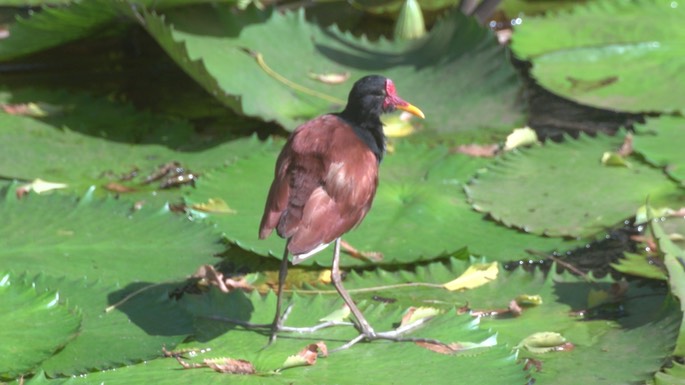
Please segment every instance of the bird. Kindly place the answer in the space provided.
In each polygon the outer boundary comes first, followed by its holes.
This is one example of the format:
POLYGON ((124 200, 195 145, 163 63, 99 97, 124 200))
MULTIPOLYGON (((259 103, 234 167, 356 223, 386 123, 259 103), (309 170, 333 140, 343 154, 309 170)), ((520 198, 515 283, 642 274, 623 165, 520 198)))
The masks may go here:
POLYGON ((318 253, 334 242, 334 249, 331 276, 332 283, 356 320, 355 327, 367 340, 375 339, 376 333, 343 286, 339 266, 341 236, 359 225, 370 210, 379 183, 379 166, 386 152, 386 141, 380 116, 399 109, 421 118, 426 117, 419 108, 398 97, 393 80, 380 75, 368 75, 355 82, 349 94, 346 106, 341 112, 324 114, 297 127, 288 139, 277 158, 273 181, 270 187, 259 229, 259 239, 265 239, 275 230, 286 242, 279 272, 276 313, 271 329, 270 343, 275 340, 278 332, 282 327, 281 310, 284 284, 287 274, 289 255, 292 255, 292 264, 296 265, 318 253))

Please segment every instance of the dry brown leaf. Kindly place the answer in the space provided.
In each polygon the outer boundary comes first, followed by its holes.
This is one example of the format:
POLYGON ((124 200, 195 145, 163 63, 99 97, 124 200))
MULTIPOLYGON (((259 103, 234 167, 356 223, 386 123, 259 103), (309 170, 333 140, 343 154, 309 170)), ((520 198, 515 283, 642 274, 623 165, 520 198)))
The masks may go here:
POLYGON ((310 366, 315 364, 319 355, 326 357, 328 354, 327 347, 323 341, 318 341, 320 342, 310 344, 301 350, 298 354, 287 357, 281 368, 277 369, 280 370, 301 366, 310 366))
POLYGON ((461 345, 457 343, 444 344, 421 341, 415 344, 424 348, 440 354, 444 354, 446 355, 453 354, 457 352, 461 349, 461 345))
POLYGON ((193 276, 191 277, 199 279, 206 285, 213 285, 219 288, 222 292, 227 293, 236 289, 243 290, 247 292, 254 290, 254 287, 246 281, 244 277, 239 277, 225 278, 222 273, 217 271, 212 265, 201 265, 193 276))
POLYGON ((327 345, 322 341, 318 341, 320 342, 310 344, 301 350, 298 354, 306 360, 309 365, 315 365, 319 353, 324 357, 328 357, 327 345))
POLYGON ((402 318, 400 323, 400 327, 408 325, 421 319, 432 317, 440 314, 440 310, 436 308, 430 307, 412 307, 407 310, 402 318))
POLYGON ((617 152, 617 154, 623 157, 627 157, 633 153, 633 135, 629 132, 625 137, 623 143, 617 152))
POLYGON ((118 193, 129 193, 137 191, 135 188, 130 187, 114 182, 110 182, 102 186, 106 189, 111 192, 118 193))
POLYGON ((508 310, 513 316, 517 317, 521 315, 523 311, 515 299, 510 301, 508 310))
POLYGON ((208 367, 216 371, 221 373, 238 374, 255 374, 256 372, 255 368, 252 363, 246 360, 241 359, 223 358, 218 358, 214 359, 207 359, 203 361, 208 367))

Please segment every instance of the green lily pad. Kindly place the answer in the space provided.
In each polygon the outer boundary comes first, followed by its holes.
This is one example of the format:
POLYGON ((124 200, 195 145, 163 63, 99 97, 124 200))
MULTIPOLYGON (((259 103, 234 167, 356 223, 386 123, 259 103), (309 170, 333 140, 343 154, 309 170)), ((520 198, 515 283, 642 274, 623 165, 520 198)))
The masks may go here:
POLYGON ((649 261, 647 257, 642 255, 626 252, 624 253, 625 259, 621 259, 618 263, 610 265, 615 269, 625 274, 629 274, 647 278, 662 280, 666 280, 667 278, 666 272, 659 266, 649 261))
POLYGON ((84 279, 71 280, 44 275, 35 278, 35 287, 40 292, 58 288, 61 294, 60 303, 68 303, 82 310, 83 320, 79 335, 56 354, 44 362, 41 367, 51 377, 83 374, 93 370, 103 370, 141 362, 159 357, 162 345, 171 349, 193 332, 191 317, 168 296, 172 285, 158 285, 131 296, 135 290, 144 288, 147 284, 133 284, 123 289, 113 285, 90 282, 84 279), (114 306, 111 310, 105 311, 108 306, 114 306))
POLYGON ((649 380, 660 368, 672 350, 674 337, 677 332, 678 316, 672 316, 632 329, 626 330, 612 329, 597 337, 592 350, 582 346, 577 346, 570 352, 553 353, 545 355, 546 360, 542 365, 542 370, 534 375, 537 380, 536 384, 558 384, 569 385, 581 383, 585 384, 628 385, 649 380), (577 370, 580 366, 584 370, 577 370))
MULTIPOLYGON (((661 288, 649 288, 633 283, 628 285, 624 296, 613 301, 609 295, 607 302, 596 308, 588 308, 592 292, 599 290, 609 293, 613 282, 610 278, 578 277, 568 273, 560 274, 537 272, 529 273, 520 269, 510 272, 501 271, 497 278, 486 284, 471 290, 449 291, 440 286, 463 274, 471 263, 453 258, 447 261, 435 262, 408 270, 389 271, 381 269, 365 273, 349 272, 344 283, 354 300, 360 302, 370 301, 389 302, 402 306, 429 306, 441 308, 467 307, 480 316, 480 327, 497 332, 499 342, 513 347, 532 334, 540 332, 557 332, 576 347, 569 352, 552 352, 541 354, 519 352, 522 356, 534 358, 540 362, 541 372, 532 371, 530 376, 544 383, 578 384, 573 381, 574 376, 582 376, 585 383, 627 383, 644 379, 659 368, 664 359, 670 356, 679 318, 676 310, 671 306, 668 311, 663 311, 663 303, 667 293, 661 288), (520 305, 523 311, 519 316, 506 313, 511 301, 523 295, 541 297, 542 303, 534 306, 520 305), (578 361, 583 363, 583 373, 573 373, 578 361), (584 319, 572 313, 581 310, 587 314, 584 319), (646 354, 625 354, 635 349, 646 354), (630 344, 635 340, 641 341, 639 345, 630 344), (614 314, 609 313, 614 307, 618 312, 614 314), (622 373, 615 373, 619 367, 622 373)), ((332 288, 318 285, 311 295, 337 295, 332 288)))
POLYGON ((0 320, 3 326, 0 336, 2 343, 0 347, 0 379, 11 379, 30 374, 39 364, 50 357, 76 335, 81 325, 81 312, 70 310, 65 304, 60 302, 60 295, 53 291, 40 292, 30 283, 25 283, 9 274, 1 274, 0 279, 0 320))
POLYGON ((160 165, 177 162, 200 177, 206 170, 230 164, 238 158, 271 146, 262 144, 256 137, 231 140, 215 137, 211 143, 194 135, 192 126, 188 123, 134 110, 130 105, 117 103, 80 94, 44 91, 25 91, 3 95, 4 102, 11 103, 33 103, 44 112, 45 116, 31 117, 0 113, 0 124, 4 128, 0 133, 0 176, 10 179, 34 180, 38 178, 52 182, 66 183, 70 191, 82 193, 91 186, 108 187, 113 184, 129 189, 123 195, 132 199, 161 202, 180 199, 179 189, 161 189, 159 181, 148 184, 143 184, 146 177, 156 172, 160 165), (120 177, 136 169, 140 175, 130 181, 122 181, 120 177))
POLYGON ((92 280, 98 279, 105 283, 157 282, 183 278, 191 274, 202 264, 216 262, 214 255, 224 249, 215 233, 206 225, 193 223, 169 212, 168 208, 156 209, 146 207, 132 214, 129 204, 111 199, 97 200, 90 192, 78 200, 58 195, 40 196, 30 195, 18 200, 14 195, 14 188, 9 188, 0 197, 0 216, 4 219, 0 224, 0 263, 4 268, 16 271, 45 272, 58 276, 66 276, 76 278, 87 277, 92 280))
MULTIPOLYGON (((552 250, 569 246, 575 243, 528 235, 486 220, 471 209, 465 199, 461 184, 489 161, 450 153, 443 147, 431 149, 425 146, 399 143, 394 154, 387 155, 381 166, 379 187, 372 209, 360 227, 345 235, 344 239, 360 250, 381 252, 385 256, 379 263, 407 263, 419 260, 427 260, 446 255, 465 247, 476 253, 504 260, 530 258, 525 249, 552 250)), ((275 151, 254 156, 238 161, 233 165, 206 175, 199 181, 196 188, 187 194, 189 204, 207 203, 211 199, 222 199, 234 212, 208 215, 208 219, 216 224, 227 239, 245 249, 264 255, 281 256, 285 241, 274 235, 265 240, 258 240, 257 234, 277 155, 275 151), (235 183, 250 179, 250 183, 235 183)), ((330 264, 330 252, 322 252, 320 256, 304 263, 330 264)), ((343 256, 342 264, 347 266, 365 264, 361 260, 343 256)))
POLYGON ((474 209, 487 213, 502 223, 528 232, 553 236, 587 237, 600 233, 633 215, 635 208, 641 205, 648 196, 652 202, 670 202, 674 207, 682 204, 683 196, 681 191, 658 170, 634 161, 632 167, 613 167, 602 165, 600 161, 603 153, 618 148, 621 143, 621 137, 599 136, 593 139, 582 135, 578 140, 567 139, 562 143, 549 142, 544 146, 532 149, 512 152, 480 174, 465 188, 474 209))
MULTIPOLYGON (((235 309, 251 304, 241 319, 259 323, 272 319, 275 308, 275 296, 271 293, 265 299, 253 294, 249 296, 236 292, 226 295, 213 290, 202 296, 195 296, 183 299, 186 307, 198 317, 197 327, 209 328, 211 324, 225 332, 205 342, 191 342, 178 347, 204 349, 192 358, 187 353, 185 361, 196 363, 204 359, 223 357, 246 360, 255 367, 258 375, 221 374, 208 369, 178 370, 182 367, 174 358, 154 360, 145 365, 137 365, 108 372, 92 373, 85 378, 71 378, 66 383, 100 382, 137 384, 153 382, 157 384, 186 383, 199 381, 203 383, 278 384, 298 383, 303 384, 349 384, 372 383, 414 384, 429 381, 436 384, 471 383, 493 384, 526 382, 526 374, 516 362, 513 354, 506 348, 498 345, 487 347, 495 342, 491 333, 477 328, 477 322, 470 317, 450 312, 435 317, 409 336, 422 335, 452 341, 480 343, 486 342, 483 347, 466 350, 453 355, 440 354, 410 343, 396 343, 384 341, 357 344, 348 349, 319 358, 314 365, 277 371, 289 356, 296 354, 310 343, 322 341, 331 349, 356 335, 355 329, 349 325, 324 329, 311 335, 281 336, 274 344, 264 349, 268 336, 260 332, 243 329, 208 317, 237 316, 235 309), (408 365, 396 365, 400 360, 408 365)), ((343 305, 339 299, 326 299, 320 296, 307 299, 295 296, 292 300, 293 308, 286 324, 306 326, 343 305)), ((361 303, 361 307, 372 324, 379 330, 391 329, 402 317, 403 309, 396 307, 361 303)))
POLYGON ((679 144, 685 142, 685 120, 681 118, 665 116, 657 119, 650 119, 647 123, 636 128, 636 134, 633 139, 633 147, 635 151, 644 156, 649 163, 659 167, 664 167, 667 174, 678 180, 682 183, 685 183, 685 155, 679 144))
POLYGON ((5 60, 27 55, 91 36, 99 33, 111 26, 110 32, 114 32, 123 25, 121 16, 131 12, 131 8, 153 6, 157 9, 189 4, 205 3, 209 0, 137 0, 130 2, 125 2, 105 0, 86 0, 82 1, 64 0, 2 0, 2 6, 42 6, 40 10, 33 11, 26 17, 19 18, 9 29, 9 37, 5 38, 0 46, 0 59, 5 60), (54 5, 63 5, 58 8, 54 5))
POLYGON ((303 13, 286 13, 250 10, 246 13, 235 14, 227 7, 196 7, 192 9, 165 12, 163 16, 146 13, 144 26, 177 63, 210 92, 229 106, 247 115, 276 121, 291 130, 303 122, 322 113, 340 110, 346 102, 348 92, 354 80, 371 73, 380 73, 394 80, 400 95, 423 110, 428 118, 420 124, 428 131, 447 133, 458 131, 491 129, 504 130, 521 121, 522 117, 516 96, 519 83, 502 47, 498 45, 490 31, 456 11, 445 16, 426 37, 413 43, 391 42, 384 40, 373 42, 341 32, 336 28, 324 29, 306 20, 303 13), (328 84, 312 79, 312 74, 349 73, 349 80, 342 84, 328 84))
POLYGON ((658 372, 655 376, 655 385, 682 385, 685 381, 685 365, 680 364, 675 362, 672 367, 667 368, 662 372, 658 372))
POLYGON ((671 292, 679 301, 682 320, 680 326, 680 332, 676 342, 674 353, 677 356, 685 356, 685 319, 682 314, 685 313, 685 251, 673 243, 656 220, 652 220, 649 225, 652 234, 658 242, 659 247, 659 251, 663 254, 664 264, 668 273, 668 280, 671 292))
POLYGON ((685 86, 685 80, 680 69, 684 65, 682 41, 685 37, 685 29, 680 22, 685 16, 685 9, 676 2, 643 0, 639 1, 615 0, 604 0, 578 5, 571 10, 554 13, 539 17, 525 17, 513 36, 512 49, 516 55, 533 63, 532 76, 544 87, 557 94, 580 103, 607 109, 631 112, 683 112, 685 108, 685 98, 679 90, 685 86), (637 28, 636 20, 641 20, 637 28))

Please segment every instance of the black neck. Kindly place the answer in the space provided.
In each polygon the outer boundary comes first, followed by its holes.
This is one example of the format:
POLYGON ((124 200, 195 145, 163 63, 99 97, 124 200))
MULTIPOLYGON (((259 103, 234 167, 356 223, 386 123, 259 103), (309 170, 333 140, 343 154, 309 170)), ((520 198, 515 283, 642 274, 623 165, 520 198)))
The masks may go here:
POLYGON ((386 150, 386 139, 383 130, 383 125, 378 117, 367 117, 360 122, 347 114, 344 110, 343 112, 336 115, 344 120, 351 126, 358 137, 366 144, 376 157, 378 162, 381 162, 386 150))

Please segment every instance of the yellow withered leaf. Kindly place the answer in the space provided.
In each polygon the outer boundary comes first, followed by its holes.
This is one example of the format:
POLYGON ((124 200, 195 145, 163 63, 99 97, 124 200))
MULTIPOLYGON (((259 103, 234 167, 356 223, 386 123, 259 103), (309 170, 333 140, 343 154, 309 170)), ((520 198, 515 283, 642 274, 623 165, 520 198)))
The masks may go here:
POLYGON ((193 204, 191 207, 196 210, 209 213, 222 214, 234 214, 237 212, 229 207, 227 203, 223 199, 217 198, 209 198, 206 203, 201 203, 193 204))
POLYGON ((472 264, 464 273, 454 280, 444 284, 443 286, 448 290, 452 291, 476 288, 496 279, 499 271, 499 266, 497 262, 493 262, 488 264, 472 264))

